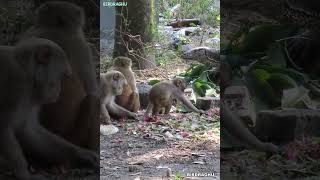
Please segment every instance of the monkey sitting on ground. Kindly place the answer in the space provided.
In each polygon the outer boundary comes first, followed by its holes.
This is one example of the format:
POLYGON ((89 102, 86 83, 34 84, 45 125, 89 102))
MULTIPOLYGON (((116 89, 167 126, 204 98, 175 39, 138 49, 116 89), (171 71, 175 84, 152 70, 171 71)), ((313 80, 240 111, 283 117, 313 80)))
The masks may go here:
POLYGON ((202 110, 200 110, 195 107, 184 95, 184 91, 186 87, 186 82, 181 78, 176 78, 172 80, 160 82, 156 84, 150 89, 149 96, 149 102, 145 115, 149 116, 152 111, 152 115, 158 115, 165 107, 165 111, 164 114, 168 114, 169 113, 171 108, 174 101, 174 99, 176 99, 180 101, 188 108, 195 112, 202 113, 206 113, 202 110))
MULTIPOLYGON (((279 148, 275 145, 271 143, 266 143, 262 142, 243 125, 239 116, 233 112, 231 110, 228 106, 227 104, 221 103, 221 127, 224 128, 230 134, 242 142, 260 151, 275 153, 280 152, 279 148)), ((220 82, 220 91, 222 95, 221 98, 223 101, 224 97, 224 92, 227 87, 231 85, 232 75, 232 69, 229 63, 225 61, 221 61, 220 64, 219 68, 220 82)))
POLYGON ((139 94, 137 89, 136 84, 135 76, 132 70, 132 61, 130 58, 121 56, 114 59, 112 69, 120 72, 123 74, 127 81, 127 85, 124 86, 123 91, 121 95, 117 95, 116 98, 115 102, 119 105, 132 112, 136 112, 139 110, 140 106, 139 94))
POLYGON ((15 177, 19 180, 41 180, 46 179, 39 175, 31 175, 28 169, 28 160, 30 159, 49 165, 58 164, 67 162, 76 164, 81 163, 98 168, 98 156, 94 153, 74 145, 55 135, 40 125, 38 115, 41 105, 56 101, 60 93, 62 79, 71 75, 71 69, 67 61, 67 58, 63 50, 55 43, 46 39, 30 38, 20 42, 14 47, 0 47, 0 115, 1 119, 0 124, 0 141, 2 144, 0 147, 0 156, 4 158, 8 168, 12 170, 15 177))
POLYGON ((242 142, 243 142, 247 145, 256 149, 260 151, 275 153, 280 152, 279 148, 275 145, 271 143, 266 143, 262 142, 245 127, 241 122, 240 118, 235 114, 230 109, 227 104, 221 103, 221 117, 222 127, 226 129, 230 134, 237 138, 242 142))
POLYGON ((94 65, 90 48, 84 36, 83 27, 85 23, 85 17, 83 9, 74 4, 67 2, 50 1, 43 4, 36 10, 35 25, 23 37, 32 37, 32 36, 45 38, 53 41, 59 45, 66 53, 73 72, 71 77, 62 81, 61 92, 60 96, 57 102, 42 106, 41 111, 41 123, 49 130, 71 142, 82 147, 98 151, 100 146, 99 143, 99 102, 98 85, 94 65))
POLYGON ((110 116, 109 112, 116 115, 121 117, 125 116, 127 117, 131 117, 135 119, 137 115, 133 112, 131 112, 116 104, 115 101, 115 97, 118 95, 122 94, 123 88, 127 83, 126 79, 122 73, 118 71, 111 70, 110 72, 100 74, 100 88, 101 92, 100 99, 100 110, 101 118, 102 122, 109 124, 111 123, 110 116))

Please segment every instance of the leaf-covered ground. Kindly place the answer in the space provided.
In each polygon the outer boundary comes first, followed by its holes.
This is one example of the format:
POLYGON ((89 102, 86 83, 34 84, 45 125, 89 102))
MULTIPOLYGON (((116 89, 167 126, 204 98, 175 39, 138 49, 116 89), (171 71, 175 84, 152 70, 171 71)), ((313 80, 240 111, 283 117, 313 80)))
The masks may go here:
POLYGON ((269 157, 264 153, 253 151, 246 150, 242 151, 225 152, 221 152, 221 173, 223 174, 222 179, 236 179, 240 177, 244 179, 270 179, 270 178, 278 180, 287 179, 312 180, 320 179, 320 143, 319 138, 312 138, 293 142, 282 147, 283 153, 269 157))
MULTIPOLYGON (((184 114, 172 113, 168 116, 159 116, 155 118, 144 118, 140 111, 140 121, 136 122, 115 122, 114 124, 119 127, 119 132, 110 136, 101 136, 100 140, 101 146, 101 179, 134 179, 138 177, 142 177, 146 179, 159 178, 167 179, 171 176, 177 179, 187 176, 190 173, 202 173, 205 175, 212 175, 220 171, 220 136, 220 126, 218 109, 211 109, 204 115, 200 115, 193 113, 184 114)), ((215 179, 215 177, 201 178, 204 179, 215 179)))

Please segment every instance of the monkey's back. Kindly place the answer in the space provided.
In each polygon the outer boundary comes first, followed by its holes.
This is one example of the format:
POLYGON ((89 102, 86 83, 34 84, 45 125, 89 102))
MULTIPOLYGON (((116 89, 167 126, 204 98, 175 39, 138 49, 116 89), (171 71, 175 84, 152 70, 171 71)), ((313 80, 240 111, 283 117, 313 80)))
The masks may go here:
POLYGON ((172 81, 165 81, 155 84, 150 90, 149 95, 149 99, 151 102, 166 101, 170 100, 171 97, 173 92, 176 88, 171 82, 172 81))
POLYGON ((44 38, 51 40, 59 45, 65 52, 68 58, 70 64, 72 68, 72 72, 71 77, 62 81, 61 91, 60 96, 57 102, 45 105, 42 108, 42 122, 45 127, 49 127, 54 132, 58 134, 63 135, 67 134, 69 130, 73 128, 74 122, 73 122, 77 117, 77 112, 79 112, 80 106, 81 101, 85 98, 86 94, 83 84, 79 75, 81 73, 77 64, 76 59, 79 58, 83 59, 86 58, 90 59, 90 54, 83 56, 79 56, 80 52, 84 52, 90 47, 83 45, 84 43, 79 35, 80 34, 73 34, 69 32, 64 32, 58 29, 54 29, 44 28, 40 29, 35 27, 32 27, 25 36, 34 36, 44 38))

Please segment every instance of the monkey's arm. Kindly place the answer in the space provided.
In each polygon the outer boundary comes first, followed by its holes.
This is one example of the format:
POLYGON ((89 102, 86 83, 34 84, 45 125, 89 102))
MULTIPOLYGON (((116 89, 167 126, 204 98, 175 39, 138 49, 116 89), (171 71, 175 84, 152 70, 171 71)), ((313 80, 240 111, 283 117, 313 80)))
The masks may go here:
POLYGON ((105 123, 110 124, 111 124, 111 122, 109 114, 106 108, 105 104, 100 104, 100 108, 101 118, 105 123))
POLYGON ((134 113, 129 111, 118 105, 114 102, 111 102, 107 104, 107 110, 108 110, 113 113, 120 116, 124 116, 131 117, 135 119, 137 118, 137 115, 134 113))
POLYGON ((149 102, 145 113, 145 116, 149 116, 153 110, 153 103, 149 102))
POLYGON ((268 152, 272 152, 274 153, 279 151, 278 147, 270 143, 263 143, 247 129, 241 122, 240 118, 233 113, 229 108, 228 106, 223 103, 221 103, 221 120, 222 124, 226 129, 226 130, 234 136, 237 137, 242 141, 248 145, 259 150, 268 152))
POLYGON ((177 90, 176 89, 173 93, 175 97, 176 98, 180 101, 188 108, 195 112, 202 113, 206 113, 202 110, 200 110, 195 107, 183 94, 181 91, 177 90))
POLYGON ((50 132, 39 124, 33 124, 26 127, 26 132, 21 138, 25 148, 29 151, 31 156, 40 157, 46 160, 50 164, 61 163, 67 161, 65 160, 70 160, 71 163, 77 163, 81 162, 84 166, 97 168, 98 164, 98 158, 97 154, 93 152, 75 145, 56 135, 50 132))
POLYGON ((140 105, 139 94, 135 92, 134 92, 130 95, 129 99, 129 103, 128 107, 129 107, 128 109, 133 112, 137 112, 140 108, 140 105))
POLYGON ((5 157, 8 163, 7 166, 9 166, 9 168, 14 168, 14 175, 17 179, 30 178, 31 178, 31 175, 28 170, 28 165, 27 161, 24 156, 22 148, 19 143, 12 129, 8 128, 8 129, 2 131, 1 134, 0 139, 3 144, 6 144, 0 150, 1 154, 5 157))
POLYGON ((136 82, 135 77, 132 77, 133 80, 132 81, 128 81, 129 86, 131 87, 133 92, 137 94, 138 94, 138 90, 136 86, 136 82))

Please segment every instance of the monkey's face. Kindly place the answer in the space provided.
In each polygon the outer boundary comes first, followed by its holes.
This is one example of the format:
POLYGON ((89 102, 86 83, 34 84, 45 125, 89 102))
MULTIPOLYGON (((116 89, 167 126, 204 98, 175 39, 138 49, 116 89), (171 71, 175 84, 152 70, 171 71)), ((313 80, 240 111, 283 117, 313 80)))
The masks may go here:
POLYGON ((17 46, 17 54, 16 58, 19 62, 23 68, 25 70, 29 85, 33 95, 34 100, 38 103, 43 104, 55 102, 58 98, 60 94, 61 88, 61 83, 63 79, 71 75, 71 68, 67 61, 67 57, 63 50, 56 44, 51 41, 44 39, 37 38, 33 38, 22 43, 17 46))
POLYGON ((85 18, 83 9, 76 5, 68 2, 62 2, 54 1, 52 2, 47 2, 40 6, 37 11, 37 23, 44 25, 55 27, 59 27, 64 28, 64 27, 71 28, 76 28, 83 27, 85 23, 85 18))
POLYGON ((115 95, 120 95, 122 94, 124 85, 127 85, 127 82, 124 76, 119 72, 115 72, 114 74, 113 72, 111 83, 114 96, 115 95))
POLYGON ((185 89, 186 89, 187 85, 185 80, 181 78, 175 78, 173 81, 174 85, 179 88, 183 93, 185 89))
POLYGON ((130 58, 121 56, 114 59, 114 66, 119 67, 128 68, 126 67, 131 67, 132 65, 132 60, 130 58))

